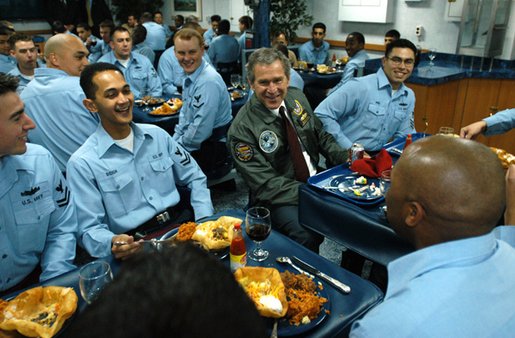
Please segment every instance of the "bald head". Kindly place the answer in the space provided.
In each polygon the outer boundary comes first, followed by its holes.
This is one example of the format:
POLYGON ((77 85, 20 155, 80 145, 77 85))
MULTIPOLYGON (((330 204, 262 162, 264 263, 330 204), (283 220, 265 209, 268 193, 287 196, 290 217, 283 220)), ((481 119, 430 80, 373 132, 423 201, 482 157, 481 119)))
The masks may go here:
POLYGON ((80 76, 81 71, 88 63, 87 57, 89 53, 88 51, 79 38, 70 34, 57 34, 50 38, 45 45, 45 58, 47 61, 47 67, 63 70, 70 76, 80 76))
POLYGON ((495 226, 501 215, 504 208, 505 198, 504 172, 495 154, 487 147, 477 142, 446 136, 434 136, 414 142, 406 151, 395 165, 392 178, 392 187, 388 195, 388 215, 391 223, 397 223, 393 226, 399 234, 404 235, 418 247, 421 247, 441 242, 485 234, 495 226), (418 214, 419 218, 411 218, 412 214, 418 214), (391 208, 392 202, 397 204, 391 208), (399 207, 405 205, 404 210, 399 207), (395 212, 390 216, 390 211, 395 212))

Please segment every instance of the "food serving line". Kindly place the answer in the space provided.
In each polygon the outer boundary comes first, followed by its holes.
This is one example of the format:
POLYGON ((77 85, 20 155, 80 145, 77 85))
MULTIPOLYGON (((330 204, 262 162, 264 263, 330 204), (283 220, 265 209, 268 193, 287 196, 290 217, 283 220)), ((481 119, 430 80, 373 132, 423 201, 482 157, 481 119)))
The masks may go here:
MULTIPOLYGON (((327 337, 344 336, 349 330, 352 323, 363 315, 371 308, 379 303, 383 297, 382 292, 373 284, 341 268, 319 255, 309 250, 285 236, 272 230, 271 234, 261 245, 270 252, 269 258, 261 262, 256 262, 252 260, 246 260, 249 266, 273 267, 281 272, 287 270, 294 273, 299 273, 290 265, 276 262, 276 257, 296 257, 329 276, 349 286, 351 290, 348 294, 339 290, 316 276, 315 282, 323 285, 323 290, 319 293, 328 300, 318 318, 308 324, 296 326, 290 324, 285 320, 280 320, 278 326, 278 336, 327 337), (323 310, 328 310, 328 314, 323 310)), ((76 314, 69 320, 73 320, 77 316, 87 307, 86 302, 80 297, 79 278, 79 268, 39 284, 45 286, 49 285, 72 287, 79 297, 78 309, 76 314)), ((244 220, 245 214, 241 211, 224 211, 205 220, 214 220, 223 215, 235 217, 244 220)), ((111 257, 103 259, 110 264, 116 281, 116 275, 123 263, 111 257)), ((254 249, 254 243, 246 236, 247 253, 254 249)), ((223 261, 229 270, 229 258, 225 257, 223 261)), ((9 295, 6 300, 16 296, 18 292, 9 295)), ((274 323, 270 319, 270 329, 274 323)), ((66 322, 62 330, 66 329, 66 322)))

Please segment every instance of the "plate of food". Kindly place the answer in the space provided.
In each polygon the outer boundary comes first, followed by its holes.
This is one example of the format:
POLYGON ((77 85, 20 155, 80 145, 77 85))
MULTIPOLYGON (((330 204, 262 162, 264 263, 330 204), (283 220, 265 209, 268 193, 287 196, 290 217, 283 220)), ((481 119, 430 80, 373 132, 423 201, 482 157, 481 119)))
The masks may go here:
POLYGON ((38 286, 25 291, 9 301, 0 300, 0 330, 11 331, 16 331, 25 336, 34 337, 50 338, 57 334, 70 317, 72 317, 77 309, 78 299, 77 295, 73 288, 56 286, 38 286))
POLYGON ((164 98, 149 96, 147 96, 149 95, 145 96, 140 99, 134 101, 135 104, 142 106, 157 106, 161 105, 166 101, 164 98))
POLYGON ((511 164, 515 164, 515 156, 503 149, 492 147, 489 148, 497 155, 499 160, 500 160, 502 165, 504 169, 508 169, 508 168, 511 164))
POLYGON ((161 240, 171 239, 170 244, 181 242, 191 241, 195 244, 200 246, 221 259, 225 258, 228 254, 230 245, 232 238, 234 225, 241 224, 242 220, 238 218, 227 216, 222 216, 216 220, 203 222, 197 225, 195 222, 189 222, 182 224, 177 228, 173 229, 161 237, 161 240))
POLYGON ((271 329, 276 319, 278 323, 277 328, 278 336, 290 336, 297 335, 310 330, 322 322, 330 312, 327 295, 322 286, 305 275, 292 273, 288 271, 281 273, 275 268, 257 267, 244 267, 235 271, 235 277, 255 304, 258 311, 263 317, 270 318, 269 325, 271 329))
POLYGON ((243 98, 246 94, 245 92, 239 89, 233 89, 229 91, 230 93, 231 101, 234 101, 243 98))
POLYGON ((323 64, 320 64, 316 66, 317 73, 322 74, 332 74, 336 72, 336 69, 323 64))
POLYGON ((178 98, 175 98, 171 99, 166 102, 162 103, 162 105, 148 112, 150 115, 155 116, 168 116, 172 115, 177 114, 182 106, 182 100, 178 98))
POLYGON ((338 175, 330 178, 329 183, 329 188, 346 196, 347 197, 358 200, 372 200, 377 199, 383 196, 379 186, 379 179, 371 178, 360 176, 361 177, 342 175, 338 175))

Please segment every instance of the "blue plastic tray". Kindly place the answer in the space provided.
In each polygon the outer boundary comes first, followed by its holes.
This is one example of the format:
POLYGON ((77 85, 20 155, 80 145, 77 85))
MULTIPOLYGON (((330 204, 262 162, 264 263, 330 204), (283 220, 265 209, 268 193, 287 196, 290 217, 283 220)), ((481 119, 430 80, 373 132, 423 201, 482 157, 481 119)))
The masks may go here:
MULTIPOLYGON (((398 138, 384 145, 385 150, 386 150, 390 155, 398 157, 401 155, 405 144, 406 138, 398 138)), ((414 133, 416 134, 412 134, 412 141, 415 141, 421 138, 431 136, 430 134, 420 133, 414 133)))
MULTIPOLYGON (((370 206, 377 205, 385 201, 383 196, 382 196, 372 200, 362 200, 351 198, 346 195, 337 189, 329 190, 322 188, 329 185, 334 176, 355 174, 352 170, 349 169, 347 165, 340 165, 310 177, 307 182, 311 186, 337 197, 359 206, 370 206)), ((357 179, 360 175, 356 175, 357 179)))

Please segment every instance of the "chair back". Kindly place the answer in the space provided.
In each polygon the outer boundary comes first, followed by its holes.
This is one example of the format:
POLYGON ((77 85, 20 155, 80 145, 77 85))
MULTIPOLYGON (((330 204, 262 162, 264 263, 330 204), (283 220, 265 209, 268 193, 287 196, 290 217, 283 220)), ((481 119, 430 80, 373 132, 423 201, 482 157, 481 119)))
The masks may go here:
POLYGON ((232 62, 228 63, 218 63, 216 67, 217 72, 221 75, 223 79, 227 86, 231 86, 230 78, 231 74, 234 74, 238 72, 238 66, 237 62, 232 62))

